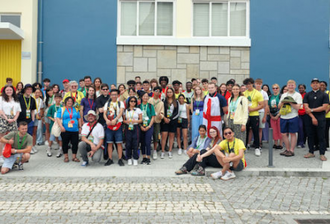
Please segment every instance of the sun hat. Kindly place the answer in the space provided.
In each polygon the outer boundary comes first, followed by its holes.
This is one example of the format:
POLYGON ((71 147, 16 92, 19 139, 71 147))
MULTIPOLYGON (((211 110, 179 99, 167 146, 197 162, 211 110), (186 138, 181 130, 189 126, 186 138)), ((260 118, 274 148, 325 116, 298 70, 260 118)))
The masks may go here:
POLYGON ((99 117, 95 112, 94 110, 89 110, 87 114, 84 116, 85 120, 88 120, 88 116, 91 114, 95 116, 97 121, 99 118, 99 117))

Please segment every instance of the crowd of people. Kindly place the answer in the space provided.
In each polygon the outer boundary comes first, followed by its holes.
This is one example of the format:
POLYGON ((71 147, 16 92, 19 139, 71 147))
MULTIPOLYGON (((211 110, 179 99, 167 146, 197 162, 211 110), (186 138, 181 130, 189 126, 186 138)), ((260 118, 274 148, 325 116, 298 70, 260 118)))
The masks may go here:
POLYGON ((64 162, 69 162, 69 149, 72 153, 71 160, 85 166, 89 165, 90 160, 99 162, 104 158, 106 167, 113 164, 113 151, 117 152, 119 165, 124 166, 127 160, 127 165, 151 164, 151 156, 155 161, 159 155, 161 159, 174 157, 173 148, 176 142, 178 155, 185 154, 190 158, 175 174, 205 175, 205 166, 212 166, 221 170, 211 175, 215 179, 229 180, 235 177, 234 171, 242 171, 247 165, 244 154, 246 149, 254 148, 255 156, 261 156, 263 139, 268 141, 268 130, 270 126, 273 130, 274 149, 281 149, 280 155, 291 157, 295 155, 294 148, 304 148, 307 140, 309 151, 304 157, 309 158, 315 157, 315 151, 319 151, 321 161, 326 161, 325 152, 329 146, 330 109, 329 104, 330 93, 327 89, 327 83, 314 78, 311 82, 312 91, 307 93, 305 84, 299 84, 297 93, 295 80, 290 80, 282 88, 277 84, 272 84, 271 88, 260 79, 246 78, 241 86, 232 79, 219 85, 216 77, 209 79, 193 79, 183 84, 175 79, 171 84, 165 75, 158 79, 143 80, 138 76, 133 80, 129 80, 126 85, 109 85, 102 82, 101 78, 95 78, 93 82, 89 75, 78 81, 64 79, 61 86, 57 84, 51 84, 51 80, 47 78, 43 80, 43 85, 39 83, 27 84, 20 82, 14 88, 12 78, 7 78, 5 87, 1 90, 0 105, 0 148, 2 152, 0 159, 2 164, 1 173, 6 174, 15 164, 23 170, 23 163, 29 161, 30 155, 38 152, 37 146, 44 144, 48 147, 45 153, 47 157, 52 157, 56 144, 58 148, 56 158, 64 157, 64 162))

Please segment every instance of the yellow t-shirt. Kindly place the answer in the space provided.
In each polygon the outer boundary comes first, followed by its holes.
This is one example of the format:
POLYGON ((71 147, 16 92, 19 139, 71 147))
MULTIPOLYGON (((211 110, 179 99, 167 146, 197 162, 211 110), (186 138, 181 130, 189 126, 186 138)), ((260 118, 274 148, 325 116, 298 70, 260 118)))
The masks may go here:
MULTIPOLYGON (((234 151, 235 155, 239 155, 239 150, 244 149, 242 150, 246 150, 245 146, 242 140, 235 138, 234 141, 230 142, 229 142, 226 140, 221 141, 219 145, 222 151, 223 150, 229 154, 229 152, 228 145, 229 147, 230 148, 234 148, 234 151)), ((242 161, 244 165, 245 168, 246 166, 245 157, 243 153, 242 161)))
POLYGON ((205 96, 209 94, 209 91, 207 90, 203 90, 204 97, 205 96))
MULTIPOLYGON (((251 91, 246 90, 244 93, 244 96, 247 97, 249 105, 251 108, 255 108, 258 107, 259 103, 264 101, 263 97, 261 93, 255 89, 254 89, 251 91)), ((257 110, 258 111, 249 112, 249 116, 259 116, 259 111, 257 110)))
MULTIPOLYGON (((329 96, 329 101, 330 99, 330 93, 328 90, 324 92, 329 96)), ((330 110, 326 115, 325 117, 328 118, 330 118, 330 110)), ((328 107, 330 106, 329 104, 328 107)))
POLYGON ((77 92, 76 96, 73 94, 72 96, 71 92, 72 91, 68 92, 64 95, 62 103, 63 102, 64 104, 64 102, 67 97, 71 97, 75 99, 75 102, 73 106, 77 111, 79 114, 81 101, 84 97, 84 94, 82 92, 78 91, 77 92))

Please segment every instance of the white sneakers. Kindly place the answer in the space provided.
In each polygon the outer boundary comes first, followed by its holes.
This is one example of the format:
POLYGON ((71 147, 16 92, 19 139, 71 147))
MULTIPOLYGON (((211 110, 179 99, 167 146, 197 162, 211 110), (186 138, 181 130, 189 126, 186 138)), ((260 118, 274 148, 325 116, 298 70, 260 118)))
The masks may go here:
POLYGON ((51 150, 52 149, 48 146, 46 150, 47 156, 50 157, 52 156, 51 150))
POLYGON ((128 165, 131 166, 132 165, 137 166, 138 164, 138 160, 132 159, 128 159, 128 165))
POLYGON ((165 155, 165 153, 163 152, 161 152, 161 159, 164 159, 165 155))
POLYGON ((33 146, 31 150, 30 154, 34 154, 38 152, 38 149, 37 151, 36 146, 33 146))
POLYGON ((58 158, 59 158, 63 155, 63 151, 62 148, 60 148, 56 156, 58 158))
POLYGON ((128 159, 128 165, 131 166, 132 164, 132 159, 128 159))
POLYGON ((211 174, 211 177, 214 179, 218 179, 222 177, 223 175, 221 170, 217 172, 211 174))
POLYGON ((256 148, 255 151, 255 155, 259 157, 260 155, 261 157, 261 152, 260 148, 256 148))
POLYGON ((138 165, 138 160, 133 159, 133 165, 136 166, 138 165))
POLYGON ((157 158, 157 150, 154 150, 153 153, 153 159, 156 160, 157 158))
POLYGON ((169 151, 168 153, 169 159, 172 159, 172 152, 169 151))
POLYGON ((186 156, 187 154, 187 150, 183 150, 183 152, 186 156))
POLYGON ((180 147, 178 150, 178 155, 182 155, 182 149, 180 147))
POLYGON ((233 179, 236 178, 236 174, 235 176, 234 172, 230 172, 228 170, 225 174, 225 175, 222 176, 221 179, 226 181, 227 180, 233 179))

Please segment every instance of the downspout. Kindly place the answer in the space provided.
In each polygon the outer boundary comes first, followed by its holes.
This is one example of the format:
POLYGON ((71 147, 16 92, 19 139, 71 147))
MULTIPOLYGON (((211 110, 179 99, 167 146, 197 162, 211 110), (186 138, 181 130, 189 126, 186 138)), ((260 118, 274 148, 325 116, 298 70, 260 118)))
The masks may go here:
POLYGON ((40 84, 42 81, 43 72, 42 68, 43 64, 43 0, 39 0, 38 9, 38 56, 37 75, 37 79, 40 84))

